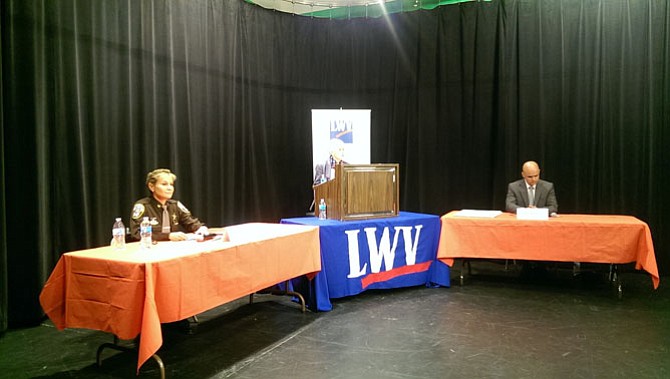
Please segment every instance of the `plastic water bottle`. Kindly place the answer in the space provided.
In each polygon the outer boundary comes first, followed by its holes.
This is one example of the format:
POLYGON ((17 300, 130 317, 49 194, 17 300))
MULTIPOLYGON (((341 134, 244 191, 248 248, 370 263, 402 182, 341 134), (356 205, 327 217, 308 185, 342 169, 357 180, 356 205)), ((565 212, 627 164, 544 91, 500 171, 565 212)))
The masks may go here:
POLYGON ((117 217, 113 226, 112 232, 113 238, 113 245, 117 250, 121 250, 125 249, 125 234, 126 230, 121 218, 117 217))
POLYGON ((147 249, 151 248, 152 242, 152 226, 150 222, 148 217, 143 217, 140 226, 140 248, 147 249))
POLYGON ((327 218, 327 208, 325 200, 322 198, 321 198, 319 203, 319 207, 318 218, 321 220, 326 220, 327 218))

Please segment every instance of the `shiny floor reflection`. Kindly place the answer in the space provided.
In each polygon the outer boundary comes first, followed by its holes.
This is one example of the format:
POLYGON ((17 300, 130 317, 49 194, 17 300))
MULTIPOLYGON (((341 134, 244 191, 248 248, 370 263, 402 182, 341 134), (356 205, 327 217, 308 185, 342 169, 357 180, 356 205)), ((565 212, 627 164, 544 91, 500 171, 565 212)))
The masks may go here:
MULTIPOLYGON (((609 285, 605 266, 584 267, 579 275, 573 276, 571 266, 560 267, 549 264, 527 274, 516 265, 506 271, 500 262, 474 261, 471 273, 462 287, 458 285, 458 269, 453 271, 453 288, 431 288, 419 287, 380 291, 369 291, 354 297, 335 300, 333 312, 301 314, 298 305, 283 297, 260 294, 252 305, 245 298, 201 314, 197 332, 190 336, 174 325, 164 325, 164 344, 158 352, 165 364, 167 378, 459 378, 473 377, 518 378, 670 378, 670 293, 663 278, 659 290, 654 291, 649 277, 628 267, 622 268, 623 298, 619 300, 615 290, 609 285)), ((40 326, 7 331, 0 339, 0 377, 15 378, 159 378, 158 366, 151 359, 135 374, 136 355, 107 350, 103 354, 102 368, 95 364, 96 349, 101 344, 113 340, 108 334, 87 330, 57 331, 48 320, 40 326)))

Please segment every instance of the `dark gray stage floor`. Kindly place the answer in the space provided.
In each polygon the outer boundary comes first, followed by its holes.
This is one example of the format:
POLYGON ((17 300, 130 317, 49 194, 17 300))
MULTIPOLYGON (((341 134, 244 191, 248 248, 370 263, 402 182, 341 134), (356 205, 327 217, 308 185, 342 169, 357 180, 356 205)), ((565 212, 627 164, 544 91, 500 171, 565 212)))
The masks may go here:
MULTIPOLYGON (((605 266, 583 267, 581 274, 573 278, 571 268, 548 265, 545 271, 526 273, 514 267, 506 272, 499 262, 475 261, 472 274, 461 288, 454 279, 452 288, 432 288, 418 287, 380 291, 369 291, 354 297, 335 300, 333 312, 301 314, 298 306, 285 298, 268 295, 257 296, 254 304, 242 299, 202 314, 196 335, 188 335, 176 327, 164 326, 164 344, 159 353, 165 363, 167 378, 532 378, 670 378, 670 286, 662 280, 660 288, 654 291, 649 277, 628 267, 622 268, 623 296, 621 300, 607 282, 605 266)), ((158 365, 150 359, 135 376, 136 355, 108 350, 104 351, 102 368, 95 365, 95 351, 100 344, 111 341, 110 335, 90 330, 57 331, 48 320, 40 326, 8 331, 0 340, 0 378, 159 378, 158 365)))

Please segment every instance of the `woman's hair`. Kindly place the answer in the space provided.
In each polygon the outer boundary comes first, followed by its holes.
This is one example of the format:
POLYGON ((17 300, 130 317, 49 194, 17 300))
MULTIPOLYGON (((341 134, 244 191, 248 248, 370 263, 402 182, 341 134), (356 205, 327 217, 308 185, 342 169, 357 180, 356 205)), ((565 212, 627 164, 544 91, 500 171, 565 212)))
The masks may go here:
POLYGON ((159 168, 152 171, 147 174, 146 181, 146 185, 153 184, 157 182, 159 176, 163 174, 166 174, 170 176, 173 182, 177 180, 177 176, 168 169, 159 168))

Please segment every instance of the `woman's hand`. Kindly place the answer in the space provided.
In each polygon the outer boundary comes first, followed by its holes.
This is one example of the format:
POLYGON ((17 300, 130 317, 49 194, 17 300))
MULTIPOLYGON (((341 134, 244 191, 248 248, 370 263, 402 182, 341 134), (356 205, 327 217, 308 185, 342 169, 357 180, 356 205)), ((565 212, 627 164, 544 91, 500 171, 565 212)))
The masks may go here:
POLYGON ((187 240, 187 236, 185 233, 181 232, 171 232, 169 235, 169 240, 172 241, 183 241, 187 240))

